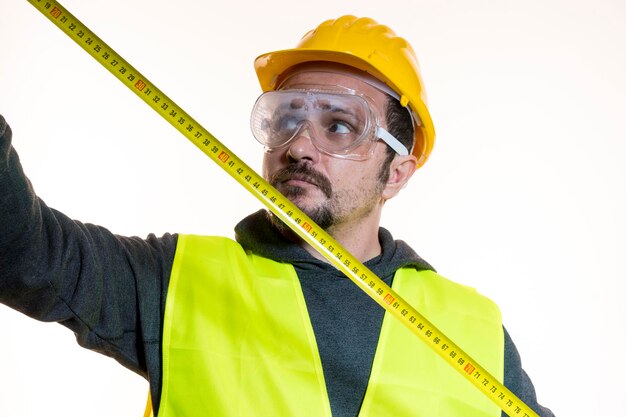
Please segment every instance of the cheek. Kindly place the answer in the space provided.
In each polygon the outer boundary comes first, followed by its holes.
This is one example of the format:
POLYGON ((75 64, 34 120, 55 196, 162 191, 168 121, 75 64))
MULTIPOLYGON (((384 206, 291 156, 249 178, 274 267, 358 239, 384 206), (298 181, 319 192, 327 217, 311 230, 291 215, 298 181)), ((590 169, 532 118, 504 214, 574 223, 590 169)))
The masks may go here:
POLYGON ((268 163, 267 156, 265 156, 263 157, 262 166, 262 170, 261 174, 263 178, 267 180, 268 179, 270 174, 271 174, 268 170, 268 163))
POLYGON ((262 175, 266 180, 270 178, 273 173, 280 168, 280 157, 275 153, 270 152, 270 153, 266 152, 263 157, 262 166, 262 175))
POLYGON ((340 169, 331 169, 328 173, 329 178, 333 184, 333 188, 337 190, 342 190, 353 193, 371 186, 372 181, 378 181, 376 174, 371 172, 371 168, 366 165, 352 162, 352 164, 348 164, 340 169))
POLYGON ((380 173, 380 166, 375 163, 370 163, 354 169, 349 172, 344 173, 343 180, 346 188, 351 188, 354 192, 368 194, 368 195, 381 193, 382 189, 380 173))

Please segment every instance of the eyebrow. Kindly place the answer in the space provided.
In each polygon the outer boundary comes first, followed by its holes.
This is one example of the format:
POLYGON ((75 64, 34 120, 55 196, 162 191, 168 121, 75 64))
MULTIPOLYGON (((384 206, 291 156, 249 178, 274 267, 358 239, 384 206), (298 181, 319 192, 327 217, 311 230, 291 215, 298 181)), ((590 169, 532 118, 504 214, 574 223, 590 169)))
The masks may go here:
POLYGON ((324 110, 328 110, 332 113, 341 113, 356 118, 357 120, 359 119, 358 115, 354 112, 348 110, 344 107, 337 106, 332 104, 322 103, 319 107, 324 110))
MULTIPOLYGON (((344 107, 335 105, 329 99, 322 102, 318 100, 313 100, 313 103, 316 109, 328 111, 332 113, 338 113, 347 115, 357 120, 362 120, 358 113, 348 110, 344 107)), ((272 117, 275 117, 285 111, 296 110, 306 112, 309 110, 302 110, 310 100, 303 99, 303 97, 295 97, 288 102, 284 102, 275 108, 272 117)))

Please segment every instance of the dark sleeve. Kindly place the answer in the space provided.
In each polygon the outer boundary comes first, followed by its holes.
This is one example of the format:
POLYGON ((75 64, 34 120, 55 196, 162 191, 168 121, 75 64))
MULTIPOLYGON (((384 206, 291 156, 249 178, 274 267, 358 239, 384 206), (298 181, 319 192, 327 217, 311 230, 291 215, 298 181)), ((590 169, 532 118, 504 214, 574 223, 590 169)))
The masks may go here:
MULTIPOLYGON (((505 341, 504 385, 522 400, 526 404, 542 417, 553 417, 554 415, 551 410, 538 404, 535 390, 531 380, 522 368, 520 355, 505 327, 504 331, 505 341)), ((502 416, 508 416, 503 410, 502 416)))
POLYGON ((162 314, 176 243, 176 235, 150 236, 146 239, 118 236, 101 227, 75 221, 49 207, 35 195, 33 188, 23 172, 17 155, 11 144, 11 130, 0 115, 0 302, 38 320, 60 323, 75 332, 78 344, 114 358, 126 367, 150 380, 154 396, 160 389, 160 347, 162 314))

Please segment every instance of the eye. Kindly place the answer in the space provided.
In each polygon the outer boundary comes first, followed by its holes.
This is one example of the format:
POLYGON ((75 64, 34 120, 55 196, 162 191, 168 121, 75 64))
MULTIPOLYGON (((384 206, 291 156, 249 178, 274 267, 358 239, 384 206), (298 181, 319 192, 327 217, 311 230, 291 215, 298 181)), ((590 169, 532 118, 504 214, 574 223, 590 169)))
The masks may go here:
POLYGON ((348 134, 352 132, 354 130, 350 124, 344 121, 335 121, 329 125, 328 130, 330 133, 343 134, 348 134))
POLYGON ((300 122, 300 119, 291 115, 285 115, 276 121, 275 126, 276 130, 282 132, 296 130, 300 122))

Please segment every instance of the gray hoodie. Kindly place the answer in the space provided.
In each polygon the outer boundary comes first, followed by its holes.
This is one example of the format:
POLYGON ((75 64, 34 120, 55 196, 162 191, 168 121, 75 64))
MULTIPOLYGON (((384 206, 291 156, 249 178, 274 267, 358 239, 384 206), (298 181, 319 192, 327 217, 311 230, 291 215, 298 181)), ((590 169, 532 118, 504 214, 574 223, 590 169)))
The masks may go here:
MULTIPOLYGON (((106 355, 149 380, 154 408, 158 409, 161 393, 161 333, 168 285, 177 242, 177 234, 151 235, 145 238, 117 236, 100 226, 78 222, 49 207, 37 197, 19 162, 17 154, 11 144, 11 130, 0 115, 0 302, 38 320, 59 323, 74 331, 79 345, 106 355)), ((243 219, 235 228, 236 240, 246 249, 269 258, 293 264, 299 277, 319 349, 333 417, 356 417, 365 392, 384 312, 380 307, 331 265, 316 259, 275 230, 263 210, 243 219)), ((388 231, 382 228, 378 231, 383 253, 365 264, 390 286, 396 269, 407 266, 419 269, 433 269, 404 242, 394 240, 388 231)), ((552 416, 552 412, 538 404, 532 383, 522 368, 518 352, 505 329, 505 385, 542 416, 552 416)))

